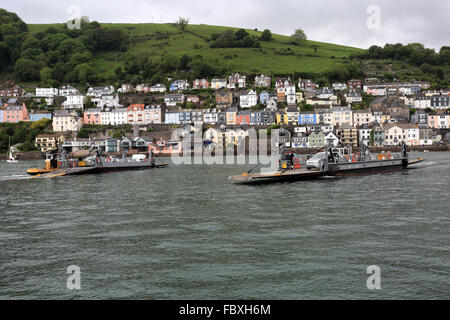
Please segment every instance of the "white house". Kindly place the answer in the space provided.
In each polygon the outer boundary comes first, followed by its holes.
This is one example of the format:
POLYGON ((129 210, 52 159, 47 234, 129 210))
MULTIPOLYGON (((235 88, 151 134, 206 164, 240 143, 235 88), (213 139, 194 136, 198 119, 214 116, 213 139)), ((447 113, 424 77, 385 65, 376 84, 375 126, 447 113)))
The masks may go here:
POLYGON ((106 107, 113 107, 117 108, 122 106, 120 104, 119 101, 119 96, 116 94, 110 94, 106 95, 102 95, 97 105, 101 108, 106 107))
POLYGON ((105 95, 111 94, 115 92, 115 90, 113 86, 108 86, 104 87, 91 87, 88 89, 87 96, 91 97, 100 98, 102 97, 100 96, 107 94, 105 95))
POLYGON ((150 92, 155 93, 157 92, 162 93, 166 92, 166 90, 167 90, 165 85, 163 84, 157 84, 150 87, 150 92))
POLYGON ((248 91, 246 91, 240 94, 240 104, 241 108, 250 108, 256 106, 258 102, 258 100, 256 92, 252 90, 248 91))
POLYGON ((128 123, 127 118, 127 109, 125 108, 107 108, 103 111, 101 111, 100 116, 101 125, 123 125, 128 123))
POLYGON ((367 125, 363 125, 358 127, 359 142, 360 146, 362 145, 369 146, 370 142, 371 133, 372 131, 372 127, 367 125))
POLYGON ((422 109, 431 108, 431 97, 424 95, 418 95, 416 96, 415 96, 413 101, 413 105, 415 109, 422 109))
POLYGON ((65 109, 82 109, 84 108, 84 104, 85 96, 84 96, 80 94, 76 94, 72 95, 67 95, 66 98, 66 102, 65 100, 62 104, 62 108, 65 109))
POLYGON ((36 88, 36 97, 51 97, 58 96, 59 90, 55 88, 36 88))
POLYGON ((216 109, 207 109, 203 114, 203 122, 206 124, 214 124, 218 123, 218 114, 216 109))
POLYGON ((339 140, 337 136, 332 132, 330 132, 326 135, 325 139, 325 143, 331 142, 330 143, 335 147, 337 147, 339 144, 339 140))
POLYGON ((77 95, 79 94, 79 91, 75 88, 71 86, 67 85, 69 86, 64 86, 60 88, 59 89, 59 94, 60 96, 77 95))
POLYGON ((289 85, 285 87, 285 91, 286 101, 287 105, 296 105, 296 89, 295 85, 289 85))
POLYGON ((334 91, 331 89, 327 87, 324 88, 320 89, 319 89, 317 93, 317 98, 322 99, 328 99, 332 96, 334 95, 334 91))
POLYGON ((338 90, 342 91, 347 90, 347 84, 345 83, 333 83, 332 86, 333 90, 338 90))
POLYGON ((167 106, 177 106, 175 105, 180 104, 184 103, 185 99, 185 97, 183 94, 179 93, 174 93, 176 94, 166 94, 164 98, 164 102, 165 102, 167 106))
POLYGON ((347 101, 347 103, 357 103, 362 102, 362 97, 361 93, 357 90, 349 90, 345 95, 345 97, 347 101))
POLYGON ((83 120, 75 113, 58 113, 54 115, 52 124, 53 126, 53 132, 76 132, 80 130, 82 128, 83 124, 83 120))

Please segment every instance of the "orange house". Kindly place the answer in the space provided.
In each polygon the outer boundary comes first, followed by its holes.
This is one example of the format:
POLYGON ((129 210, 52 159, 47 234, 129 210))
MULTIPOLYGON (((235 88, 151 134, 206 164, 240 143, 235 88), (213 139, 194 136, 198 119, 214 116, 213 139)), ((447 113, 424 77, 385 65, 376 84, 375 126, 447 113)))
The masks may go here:
POLYGON ((250 113, 245 111, 242 111, 238 113, 236 117, 236 124, 239 125, 250 125, 250 113))
POLYGON ((89 124, 100 125, 101 123, 101 109, 99 108, 95 109, 89 109, 84 112, 83 121, 84 124, 89 124))
POLYGON ((25 104, 21 105, 23 106, 9 106, 5 107, 3 115, 3 122, 12 123, 16 123, 22 121, 29 121, 30 117, 27 109, 25 104))

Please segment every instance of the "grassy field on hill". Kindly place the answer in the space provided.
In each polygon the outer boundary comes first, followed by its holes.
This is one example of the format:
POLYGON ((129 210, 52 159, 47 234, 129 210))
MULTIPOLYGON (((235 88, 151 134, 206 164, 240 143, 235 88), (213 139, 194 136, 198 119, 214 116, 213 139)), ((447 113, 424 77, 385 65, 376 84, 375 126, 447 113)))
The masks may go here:
MULTIPOLYGON (((114 27, 122 29, 128 38, 128 52, 146 54, 152 57, 153 61, 159 61, 163 55, 170 53, 180 57, 185 54, 192 56, 201 55, 208 62, 218 66, 224 66, 236 72, 286 74, 296 72, 322 72, 335 69, 348 63, 349 54, 359 52, 363 49, 355 48, 320 42, 310 41, 304 46, 293 45, 290 41, 290 37, 273 34, 273 41, 267 42, 261 41, 261 48, 222 48, 214 49, 210 48, 211 35, 218 33, 223 33, 226 29, 239 30, 235 28, 205 25, 189 25, 186 31, 182 32, 172 24, 101 24, 105 27, 114 27)), ((117 67, 123 65, 127 52, 114 52, 110 51, 95 54, 95 64, 98 72, 106 75, 112 74, 117 67)), ((57 25, 30 24, 29 28, 32 33, 43 31, 48 27, 57 25)), ((263 31, 245 30, 252 36, 260 37, 263 31)))

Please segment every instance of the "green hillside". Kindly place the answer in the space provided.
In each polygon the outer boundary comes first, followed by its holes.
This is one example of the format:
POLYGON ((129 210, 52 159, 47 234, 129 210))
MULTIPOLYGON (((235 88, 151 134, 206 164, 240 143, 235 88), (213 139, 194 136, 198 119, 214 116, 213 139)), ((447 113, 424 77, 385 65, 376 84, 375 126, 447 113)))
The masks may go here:
MULTIPOLYGON (((119 28, 126 34, 128 51, 124 52, 109 51, 95 54, 95 65, 98 71, 107 77, 113 74, 116 68, 124 64, 127 53, 148 55, 156 62, 160 60, 162 56, 170 53, 180 57, 185 54, 192 56, 199 55, 203 56, 204 60, 216 66, 223 67, 236 72, 255 73, 289 74, 295 71, 320 73, 331 70, 348 63, 347 59, 350 54, 363 51, 361 49, 313 41, 309 41, 303 46, 298 46, 291 43, 290 37, 274 34, 272 41, 259 41, 261 48, 222 48, 214 49, 210 48, 211 35, 231 29, 237 32, 238 28, 204 25, 189 25, 185 31, 181 31, 172 24, 101 24, 104 28, 119 28)), ((57 27, 62 25, 54 25, 30 24, 28 26, 31 33, 42 32, 51 26, 57 27)), ((246 30, 252 36, 261 37, 262 31, 246 30)))

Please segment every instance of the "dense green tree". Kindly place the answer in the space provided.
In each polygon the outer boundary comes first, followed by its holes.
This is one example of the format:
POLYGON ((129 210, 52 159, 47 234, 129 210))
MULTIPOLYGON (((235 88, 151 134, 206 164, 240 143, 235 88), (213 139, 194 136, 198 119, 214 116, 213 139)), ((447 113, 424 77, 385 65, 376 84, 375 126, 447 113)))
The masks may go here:
POLYGON ((175 24, 177 28, 178 28, 182 31, 186 30, 187 27, 189 23, 189 19, 187 18, 179 17, 175 24))
POLYGON ((24 81, 32 81, 39 80, 40 78, 40 73, 39 75, 40 68, 39 63, 35 61, 28 59, 21 58, 16 61, 15 68, 15 70, 20 79, 24 81))
POLYGON ((238 40, 242 40, 250 35, 249 34, 245 29, 239 29, 235 34, 235 40, 240 41, 238 40))
POLYGON ((9 12, 3 9, 0 9, 0 71, 12 64, 14 64, 19 56, 20 55, 22 43, 28 32, 28 27, 15 13, 9 12))
POLYGON ((266 29, 265 29, 262 34, 261 39, 261 40, 266 41, 271 41, 272 39, 272 34, 270 30, 266 29))
POLYGON ((302 29, 297 29, 293 35, 292 34, 291 39, 294 44, 301 45, 305 45, 306 43, 307 37, 306 35, 302 29))
POLYGON ((94 68, 88 64, 84 63, 79 65, 75 68, 74 72, 77 76, 79 83, 88 83, 95 82, 96 78, 96 73, 94 68))
POLYGON ((40 79, 42 84, 47 85, 52 78, 52 69, 48 67, 44 67, 44 68, 40 70, 40 79))

